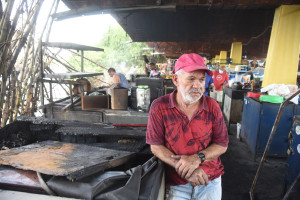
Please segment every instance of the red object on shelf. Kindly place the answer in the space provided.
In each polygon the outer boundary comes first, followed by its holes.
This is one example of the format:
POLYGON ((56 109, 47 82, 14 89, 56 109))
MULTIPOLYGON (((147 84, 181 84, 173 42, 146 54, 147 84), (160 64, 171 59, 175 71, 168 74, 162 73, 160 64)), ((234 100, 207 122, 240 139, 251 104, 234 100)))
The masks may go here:
POLYGON ((119 126, 117 127, 122 126, 136 127, 147 127, 147 124, 113 124, 113 126, 119 126))
POLYGON ((246 96, 249 97, 255 98, 259 98, 261 94, 262 95, 265 95, 265 93, 257 92, 248 92, 246 96))

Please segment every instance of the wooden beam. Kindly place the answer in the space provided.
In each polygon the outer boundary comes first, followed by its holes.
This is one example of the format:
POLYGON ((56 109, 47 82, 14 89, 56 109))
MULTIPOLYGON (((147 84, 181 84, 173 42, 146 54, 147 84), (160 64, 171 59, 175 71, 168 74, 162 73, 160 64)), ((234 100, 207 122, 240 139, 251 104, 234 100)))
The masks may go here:
POLYGON ((75 101, 71 100, 71 103, 68 104, 61 109, 65 112, 66 111, 73 106, 73 105, 81 100, 81 97, 80 96, 78 97, 74 100, 75 101))

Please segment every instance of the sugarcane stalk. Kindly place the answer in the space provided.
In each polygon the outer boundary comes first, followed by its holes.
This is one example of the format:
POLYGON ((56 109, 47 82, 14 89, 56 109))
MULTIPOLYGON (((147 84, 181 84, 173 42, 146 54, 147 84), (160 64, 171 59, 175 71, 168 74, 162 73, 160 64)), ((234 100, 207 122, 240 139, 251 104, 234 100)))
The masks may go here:
MULTIPOLYGON (((29 105, 31 100, 30 93, 32 87, 27 87, 28 78, 33 83, 34 75, 30 72, 38 70, 29 67, 28 65, 35 66, 34 47, 32 52, 33 56, 29 59, 30 49, 30 45, 33 44, 31 37, 33 37, 28 34, 32 35, 34 26, 42 4, 45 0, 30 1, 30 5, 27 4, 27 0, 22 0, 12 21, 10 21, 12 11, 15 0, 9 0, 6 5, 5 12, 1 12, 2 16, 0 23, 0 70, 1 80, 0 103, 0 123, 2 128, 7 122, 7 120, 11 121, 20 113, 20 104, 24 98, 26 93, 28 98, 26 98, 26 106, 29 105), (16 76, 14 68, 16 61, 19 56, 21 51, 24 47, 26 42, 27 44, 20 74, 19 78, 16 76), (26 22, 21 25, 22 29, 18 31, 15 31, 20 16, 24 10, 27 11, 27 16, 26 22), (8 85, 7 84, 9 77, 11 78, 10 91, 7 92, 8 85), (18 89, 17 93, 15 85, 16 85, 18 89), (24 83, 23 88, 21 83, 24 83), (29 42, 27 40, 29 35, 29 42)), ((24 106, 22 102, 21 109, 22 111, 24 106)), ((2 3, 0 4, 2 9, 2 3)))
POLYGON ((45 53, 47 56, 53 59, 65 67, 69 70, 72 71, 79 71, 74 68, 62 62, 57 58, 54 56, 52 56, 47 53, 45 53))
POLYGON ((20 103, 22 99, 22 95, 23 95, 25 90, 27 90, 27 85, 25 81, 24 82, 23 87, 22 85, 24 73, 24 71, 27 65, 29 51, 30 49, 30 45, 33 39, 33 30, 35 29, 32 29, 30 33, 28 44, 27 44, 23 61, 23 64, 21 69, 20 78, 19 76, 20 81, 18 82, 17 83, 17 90, 16 101, 14 109, 14 116, 13 118, 15 119, 19 113, 18 111, 20 106, 20 103))
POLYGON ((4 120, 2 118, 5 111, 4 106, 4 102, 6 93, 7 81, 7 72, 6 67, 7 49, 7 44, 2 44, 2 43, 6 41, 9 33, 10 21, 11 13, 13 8, 14 2, 14 0, 8 1, 8 2, 0 23, 0 45, 1 43, 0 50, 0 72, 2 81, 1 82, 0 103, 0 119, 1 125, 4 120))
MULTIPOLYGON (((83 58, 87 60, 100 67, 104 69, 108 69, 109 68, 105 67, 102 65, 98 63, 97 62, 92 60, 88 58, 83 56, 83 58)), ((74 51, 70 50, 67 50, 74 54, 80 56, 82 55, 74 51)))
POLYGON ((3 15, 0 22, 0 28, 1 32, 0 37, 0 43, 2 43, 7 40, 6 39, 8 34, 9 25, 11 14, 13 8, 14 2, 14 0, 9 0, 3 15))
POLYGON ((2 1, 0 1, 0 16, 1 20, 3 16, 3 8, 2 1))
POLYGON ((24 112, 24 109, 26 109, 29 104, 30 107, 30 102, 28 105, 27 99, 28 101, 31 90, 32 86, 33 78, 36 72, 35 68, 33 67, 37 66, 35 64, 34 42, 32 42, 32 48, 31 59, 31 63, 27 65, 28 67, 28 72, 26 74, 25 78, 23 82, 24 87, 27 86, 25 91, 22 91, 23 96, 24 94, 24 98, 21 102, 21 113, 23 116, 24 112), (25 99, 26 99, 26 108, 24 108, 25 99), (25 93, 26 92, 26 95, 25 93))
MULTIPOLYGON (((1 27, 0 44, 1 42, 3 48, 1 48, 2 50, 0 59, 0 63, 2 63, 6 62, 8 54, 9 49, 11 49, 11 45, 10 41, 12 40, 19 17, 22 11, 22 6, 25 0, 23 0, 21 4, 17 10, 16 14, 14 17, 12 25, 10 27, 10 20, 11 10, 8 10, 5 15, 5 18, 8 17, 7 19, 3 19, 3 25, 1 20, 1 27)), ((8 69, 5 68, 5 65, 1 65, 1 67, 0 71, 4 71, 8 69)))
POLYGON ((1 91, 0 95, 1 93, 0 97, 1 95, 0 102, 0 123, 2 124, 3 119, 2 118, 2 117, 4 113, 4 99, 6 98, 4 98, 6 94, 7 80, 7 74, 5 70, 1 75, 2 80, 1 85, 1 91))
POLYGON ((3 106, 2 114, 3 112, 2 117, 2 119, 0 127, 4 127, 7 121, 8 117, 8 100, 9 102, 8 98, 6 98, 4 103, 3 106))
POLYGON ((33 17, 30 23, 26 29, 24 35, 24 36, 20 41, 17 47, 16 48, 15 52, 13 53, 11 61, 8 69, 9 72, 14 65, 21 50, 27 40, 27 38, 32 29, 35 24, 39 11, 43 2, 43 0, 39 0, 36 4, 33 11, 32 12, 33 17))
POLYGON ((16 92, 17 88, 16 86, 17 78, 16 71, 14 70, 11 76, 11 85, 10 92, 11 94, 10 99, 11 103, 10 101, 9 117, 9 123, 13 122, 14 118, 13 117, 13 113, 14 115, 13 109, 15 106, 16 92))

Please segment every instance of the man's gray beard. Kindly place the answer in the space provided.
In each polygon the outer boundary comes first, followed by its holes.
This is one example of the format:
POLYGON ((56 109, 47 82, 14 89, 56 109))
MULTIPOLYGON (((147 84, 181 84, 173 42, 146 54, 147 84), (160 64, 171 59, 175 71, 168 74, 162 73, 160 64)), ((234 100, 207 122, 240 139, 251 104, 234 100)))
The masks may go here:
POLYGON ((179 87, 179 90, 183 99, 184 102, 188 104, 192 104, 196 102, 201 99, 201 98, 203 95, 202 91, 199 89, 193 89, 189 90, 187 94, 185 94, 183 90, 182 91, 181 87, 179 87), (195 99, 191 98, 193 97, 189 94, 193 92, 200 92, 200 97, 199 97, 195 99))

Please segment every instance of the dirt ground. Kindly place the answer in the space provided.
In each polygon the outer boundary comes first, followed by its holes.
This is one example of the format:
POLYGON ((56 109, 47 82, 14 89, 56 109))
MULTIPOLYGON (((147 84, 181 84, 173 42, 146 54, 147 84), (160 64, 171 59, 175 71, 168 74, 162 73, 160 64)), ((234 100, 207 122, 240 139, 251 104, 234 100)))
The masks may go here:
MULTIPOLYGON (((225 169, 225 173, 222 177, 223 196, 222 200, 246 200, 250 199, 249 192, 259 164, 261 157, 258 155, 254 162, 253 156, 246 143, 241 141, 236 138, 236 125, 231 125, 231 134, 229 135, 230 141, 229 147, 227 151, 221 158, 225 169)), ((284 179, 286 168, 286 158, 273 158, 267 157, 267 158, 262 170, 255 189, 255 200, 277 200, 282 199, 284 191, 284 179)), ((297 195, 292 195, 290 199, 300 199, 300 197, 297 193, 297 195)))

